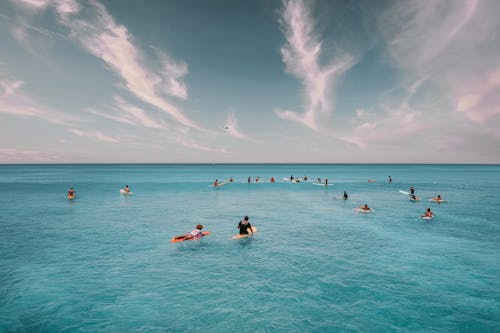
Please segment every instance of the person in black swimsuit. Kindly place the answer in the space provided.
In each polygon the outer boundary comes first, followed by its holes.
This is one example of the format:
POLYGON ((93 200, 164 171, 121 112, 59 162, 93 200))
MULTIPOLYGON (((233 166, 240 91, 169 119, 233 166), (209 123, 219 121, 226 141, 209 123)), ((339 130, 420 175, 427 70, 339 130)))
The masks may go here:
POLYGON ((238 224, 239 234, 241 235, 245 235, 249 234, 249 230, 251 234, 252 232, 252 228, 250 223, 249 222, 249 217, 247 216, 245 216, 243 220, 241 220, 238 224))

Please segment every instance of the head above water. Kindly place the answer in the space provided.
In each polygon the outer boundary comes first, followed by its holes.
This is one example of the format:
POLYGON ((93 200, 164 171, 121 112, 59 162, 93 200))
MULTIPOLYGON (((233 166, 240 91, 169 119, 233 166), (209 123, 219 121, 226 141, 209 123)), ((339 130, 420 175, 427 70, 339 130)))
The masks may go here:
POLYGON ((197 226, 196 224, 196 229, 200 229, 199 230, 203 229, 203 225, 199 224, 197 226))
POLYGON ((249 219, 248 215, 247 217, 246 215, 244 218, 245 221, 248 221, 249 219))

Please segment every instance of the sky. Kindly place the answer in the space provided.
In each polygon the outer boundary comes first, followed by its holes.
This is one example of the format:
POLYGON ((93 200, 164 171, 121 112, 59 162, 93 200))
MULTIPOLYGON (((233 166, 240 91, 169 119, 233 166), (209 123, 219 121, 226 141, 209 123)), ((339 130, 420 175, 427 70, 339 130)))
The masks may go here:
POLYGON ((500 163, 500 0, 353 1, 347 0, 304 1, 166 0, 131 1, 113 0, 0 0, 0 163, 500 163))

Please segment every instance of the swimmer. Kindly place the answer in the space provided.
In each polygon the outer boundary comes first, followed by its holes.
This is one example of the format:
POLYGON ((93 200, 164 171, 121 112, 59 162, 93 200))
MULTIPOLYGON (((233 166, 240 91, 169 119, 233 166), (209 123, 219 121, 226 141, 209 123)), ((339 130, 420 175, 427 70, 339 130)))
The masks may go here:
POLYGON ((130 191, 129 187, 127 184, 124 189, 125 192, 129 193, 130 191))
POLYGON ((348 198, 348 195, 346 191, 344 191, 343 198, 345 200, 349 199, 348 198))
POLYGON ((249 175, 247 181, 249 183, 251 183, 251 178, 249 175))
POLYGON ((275 182, 275 178, 273 177, 271 177, 270 182, 273 183, 275 182))
POLYGON ((428 208, 427 209, 423 215, 420 217, 426 217, 431 218, 435 215, 434 214, 431 210, 432 209, 428 208))
POLYGON ((357 207, 360 209, 366 211, 371 211, 371 208, 368 207, 366 203, 364 206, 357 207))
POLYGON ((229 182, 233 182, 234 180, 234 178, 232 176, 229 180, 229 182))
POLYGON ((245 215, 244 219, 239 222, 237 227, 239 230, 239 234, 242 235, 248 235, 250 230, 250 233, 254 233, 251 230, 252 229, 251 225, 249 221, 249 217, 245 215))
POLYGON ((213 184, 214 188, 215 187, 219 186, 219 183, 217 179, 216 179, 213 184))
POLYGON ((72 198, 76 196, 76 193, 74 189, 73 188, 72 186, 68 191, 67 197, 70 198, 72 198))
POLYGON ((438 197, 432 198, 432 200, 437 201, 442 201, 442 199, 440 195, 436 196, 438 197))
POLYGON ((388 176, 388 182, 391 183, 392 183, 392 177, 390 176, 388 176))

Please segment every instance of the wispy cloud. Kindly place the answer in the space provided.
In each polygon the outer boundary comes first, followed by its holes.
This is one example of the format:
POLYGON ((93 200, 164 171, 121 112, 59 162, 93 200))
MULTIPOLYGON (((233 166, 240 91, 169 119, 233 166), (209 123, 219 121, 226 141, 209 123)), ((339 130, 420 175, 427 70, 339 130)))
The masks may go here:
POLYGON ((247 135, 243 134, 239 129, 239 128, 236 116, 234 111, 231 111, 227 116, 226 123, 224 128, 227 134, 228 134, 239 139, 250 139, 247 135))
POLYGON ((389 52, 396 65, 411 80, 425 79, 442 98, 448 100, 450 105, 471 121, 478 124, 493 120, 500 126, 500 57, 500 46, 494 39, 500 29, 500 22, 497 14, 500 10, 500 3, 496 1, 458 0, 450 2, 428 1, 398 2, 379 18, 379 26, 387 42, 389 52))
POLYGON ((105 62, 107 66, 123 80, 123 87, 143 101, 152 105, 169 115, 184 126, 203 130, 201 127, 185 116, 184 112, 171 101, 167 96, 183 99, 187 99, 187 87, 180 81, 188 72, 187 65, 183 62, 174 60, 162 51, 156 50, 157 59, 150 59, 135 43, 134 38, 125 26, 117 23, 102 4, 94 0, 90 0, 84 11, 76 1, 70 0, 47 1, 23 0, 22 7, 30 7, 39 11, 49 7, 54 8, 60 23, 70 30, 69 37, 81 45, 86 51, 105 62), (157 65, 154 69, 151 64, 157 65), (156 67, 162 68, 157 71, 156 67))
POLYGON ((227 149, 221 148, 214 148, 204 144, 201 144, 192 140, 192 139, 186 136, 179 136, 175 138, 175 142, 178 144, 191 149, 207 152, 228 153, 227 149))
POLYGON ((164 128, 167 126, 148 115, 146 111, 139 107, 128 102, 123 98, 119 96, 115 96, 114 99, 115 105, 110 109, 108 108, 103 111, 96 110, 92 108, 85 110, 90 113, 110 120, 135 126, 141 126, 156 129, 164 128))
POLYGON ((297 122, 314 130, 319 130, 319 116, 329 114, 333 109, 334 99, 330 91, 342 74, 351 68, 354 63, 354 57, 345 53, 340 56, 331 59, 328 65, 322 67, 320 60, 322 49, 322 43, 318 35, 315 31, 315 22, 311 15, 310 9, 304 0, 285 0, 280 22, 287 41, 281 49, 282 58, 288 72, 300 80, 303 86, 304 112, 300 113, 289 110, 275 110, 276 114, 281 118, 297 122))
POLYGON ((50 162, 60 162, 67 161, 67 158, 59 154, 55 153, 51 153, 43 152, 36 150, 25 150, 13 148, 0 148, 0 163, 30 163, 35 162, 39 163, 50 162))
POLYGON ((76 135, 83 138, 88 138, 99 141, 107 143, 111 143, 115 144, 120 142, 121 141, 114 137, 108 136, 98 131, 85 131, 78 129, 72 128, 68 128, 67 130, 75 135, 76 135))
POLYGON ((76 122, 82 121, 82 117, 62 113, 47 106, 45 106, 23 90, 24 82, 20 80, 9 80, 0 78, 0 113, 4 113, 24 117, 34 117, 39 118, 51 123, 56 124, 69 125, 76 122))

